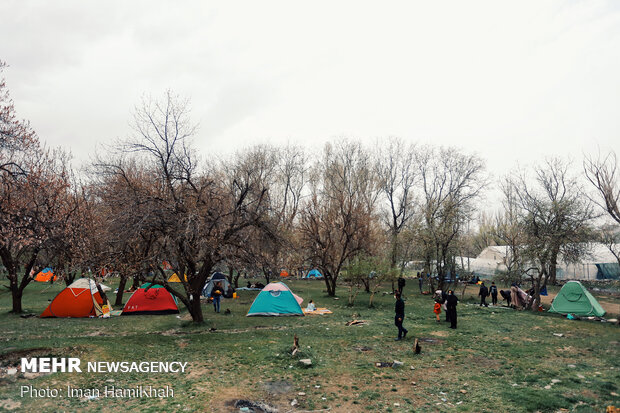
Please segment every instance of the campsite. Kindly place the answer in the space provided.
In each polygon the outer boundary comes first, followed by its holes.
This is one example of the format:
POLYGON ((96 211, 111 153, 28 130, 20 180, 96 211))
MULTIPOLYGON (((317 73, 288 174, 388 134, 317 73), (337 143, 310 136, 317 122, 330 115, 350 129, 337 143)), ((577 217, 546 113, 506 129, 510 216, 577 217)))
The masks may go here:
MULTIPOLYGON (((569 320, 558 314, 511 310, 504 306, 482 308, 477 305, 476 286, 469 286, 460 306, 458 331, 434 322, 431 298, 414 290, 414 278, 405 289, 407 326, 410 332, 406 340, 394 343, 393 296, 380 294, 373 309, 368 308, 366 295, 362 295, 353 307, 348 307, 344 296, 337 300, 326 295, 321 280, 287 280, 283 281, 306 302, 312 298, 318 306, 331 309, 333 315, 297 317, 245 317, 258 291, 238 291, 239 299, 224 299, 221 314, 215 314, 211 306, 204 303, 205 325, 195 325, 182 307, 180 314, 119 316, 107 318, 22 318, 9 315, 10 295, 0 291, 0 327, 3 332, 0 365, 0 404, 8 411, 99 411, 128 410, 153 411, 241 411, 233 405, 242 401, 265 404, 281 411, 395 411, 546 412, 565 411, 581 412, 604 411, 606 406, 620 403, 620 336, 618 324, 584 320, 569 320), (49 375, 7 375, 5 366, 15 366, 23 356, 79 357, 86 361, 188 361, 188 374, 177 375, 130 373, 57 373, 49 375), (137 385, 172 386, 176 396, 170 399, 62 398, 20 398, 18 387, 25 384, 41 388, 65 387, 68 382, 74 388, 132 387, 137 385), (396 360, 404 364, 400 367, 377 368, 376 362, 392 363, 396 360), (412 349, 414 339, 418 338, 423 350, 417 356, 412 349), (295 334, 299 341, 299 353, 290 356, 295 334), (354 319, 367 321, 362 325, 344 325, 354 319), (311 359, 312 366, 301 365, 300 359, 311 359)), ((38 283, 27 290, 24 302, 27 312, 40 313, 65 285, 38 283)), ((610 293, 593 294, 607 310, 606 318, 618 318, 620 312, 619 283, 605 286, 610 293)), ((559 287, 552 287, 549 295, 557 294, 559 287)))
POLYGON ((568 1, 425 0, 308 2, 277 0, 222 2, 153 0, 98 2, 0 1, 0 185, 0 412, 115 412, 356 413, 361 412, 620 413, 620 0, 568 1))

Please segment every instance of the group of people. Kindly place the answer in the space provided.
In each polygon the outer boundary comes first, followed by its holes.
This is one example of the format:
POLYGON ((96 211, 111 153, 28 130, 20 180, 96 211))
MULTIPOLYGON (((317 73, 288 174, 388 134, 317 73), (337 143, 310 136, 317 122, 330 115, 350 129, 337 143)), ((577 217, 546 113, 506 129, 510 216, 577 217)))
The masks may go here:
MULTIPOLYGON (((436 315, 437 322, 440 322, 439 314, 441 313, 442 306, 444 307, 446 314, 446 321, 451 323, 450 328, 455 329, 457 328, 457 311, 458 299, 454 294, 454 290, 449 290, 448 293, 438 290, 435 294, 435 298, 434 311, 436 315)), ((405 304, 402 298, 402 292, 398 289, 394 294, 396 300, 395 307, 395 324, 398 329, 398 337, 394 340, 399 341, 407 337, 408 330, 402 325, 405 317, 405 304)))
MULTIPOLYGON (((437 290, 433 296, 434 302, 433 311, 436 317, 437 323, 441 322, 440 317, 442 310, 446 313, 445 321, 450 323, 450 328, 457 329, 457 321, 458 317, 457 312, 458 299, 452 290, 445 291, 437 290)), ((510 293, 506 295, 505 291, 499 291, 494 281, 490 287, 486 287, 485 282, 480 282, 480 287, 478 295, 480 298, 480 306, 489 307, 486 298, 491 295, 492 305, 497 305, 498 301, 498 292, 501 293, 502 297, 507 298, 509 304, 513 302, 521 300, 519 296, 517 287, 513 284, 510 293)), ((405 304, 402 298, 402 291, 406 281, 402 277, 398 279, 398 290, 393 294, 396 300, 395 307, 395 324, 398 329, 398 335, 396 341, 402 340, 406 337, 408 330, 402 325, 405 317, 405 304)), ((419 277, 420 281, 423 278, 419 277)))

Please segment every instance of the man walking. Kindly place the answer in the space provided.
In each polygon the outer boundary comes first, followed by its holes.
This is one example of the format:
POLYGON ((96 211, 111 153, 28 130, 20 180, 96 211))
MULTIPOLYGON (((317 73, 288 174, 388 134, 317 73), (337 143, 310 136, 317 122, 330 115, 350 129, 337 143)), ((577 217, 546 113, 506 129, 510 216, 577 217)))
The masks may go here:
POLYGON ((449 290, 446 301, 447 311, 451 325, 450 328, 455 329, 457 328, 457 314, 456 307, 458 303, 458 298, 454 294, 453 290, 449 290))
POLYGON ((396 303, 395 304, 395 324, 398 329, 398 336, 394 341, 398 341, 405 338, 408 332, 408 330, 403 327, 403 322, 405 315, 404 308, 405 310, 405 304, 401 297, 399 290, 395 294, 396 303))
POLYGON ((481 297, 480 306, 483 306, 488 307, 488 303, 486 303, 486 298, 488 295, 488 289, 485 285, 483 281, 480 286, 479 294, 477 294, 481 297))
POLYGON ((494 282, 492 282, 492 284, 489 290, 490 290, 490 294, 492 298, 492 305, 495 306, 497 305, 498 291, 496 286, 494 282))

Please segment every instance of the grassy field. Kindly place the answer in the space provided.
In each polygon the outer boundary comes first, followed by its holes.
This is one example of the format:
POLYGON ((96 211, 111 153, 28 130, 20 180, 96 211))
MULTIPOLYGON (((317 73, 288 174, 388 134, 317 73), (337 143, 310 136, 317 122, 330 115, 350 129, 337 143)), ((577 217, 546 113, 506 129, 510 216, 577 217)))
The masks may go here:
MULTIPOLYGON (((333 311, 332 315, 297 317, 244 317, 257 292, 242 291, 238 300, 224 300, 220 315, 205 305, 206 324, 194 327, 183 309, 180 315, 116 317, 109 319, 53 319, 23 318, 10 314, 10 293, 4 289, 0 293, 0 409, 16 411, 241 411, 233 406, 237 400, 263 402, 281 411, 322 411, 345 412, 370 411, 557 412, 604 412, 607 405, 620 405, 620 328, 615 324, 590 321, 571 321, 558 315, 533 313, 501 308, 481 308, 476 304, 474 287, 470 288, 459 306, 459 327, 452 331, 445 322, 435 323, 431 298, 417 293, 414 280, 405 287, 407 340, 395 342, 396 329, 393 323, 393 296, 380 294, 376 298, 376 308, 368 309, 368 295, 361 292, 354 307, 346 307, 345 287, 340 287, 340 300, 326 297, 322 281, 288 281, 297 294, 333 311), (31 378, 19 373, 7 376, 7 367, 17 365, 22 356, 78 357, 85 361, 188 361, 190 366, 185 374, 115 373, 56 373, 31 378), (105 399, 20 397, 20 386, 63 389, 67 386, 91 388, 171 385, 174 398, 105 399), (301 351, 292 358, 290 354, 294 334, 298 334, 301 351), (375 362, 404 362, 401 368, 377 368, 375 362), (413 338, 420 338, 423 352, 416 356, 412 350, 413 338), (366 325, 346 327, 345 322, 354 319, 368 320, 366 325), (313 364, 308 369, 298 361, 309 357, 313 364)), ((27 287, 24 302, 27 311, 39 314, 63 286, 39 284, 27 287)), ((607 308, 616 311, 608 317, 617 317, 620 310, 620 298, 604 295, 607 308)))

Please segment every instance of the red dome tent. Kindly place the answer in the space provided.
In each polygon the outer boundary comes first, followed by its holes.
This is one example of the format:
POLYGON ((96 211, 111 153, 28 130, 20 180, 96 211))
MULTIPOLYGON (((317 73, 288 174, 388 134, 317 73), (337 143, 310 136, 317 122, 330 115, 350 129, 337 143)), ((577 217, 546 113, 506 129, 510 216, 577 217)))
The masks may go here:
POLYGON ((75 317, 77 318, 82 317, 99 316, 103 314, 102 307, 104 303, 95 283, 92 279, 86 278, 80 278, 64 289, 55 297, 40 317, 75 317))
POLYGON ((145 283, 132 295, 125 305, 121 315, 146 315, 169 314, 177 314, 179 311, 175 298, 165 288, 157 284, 145 283))

